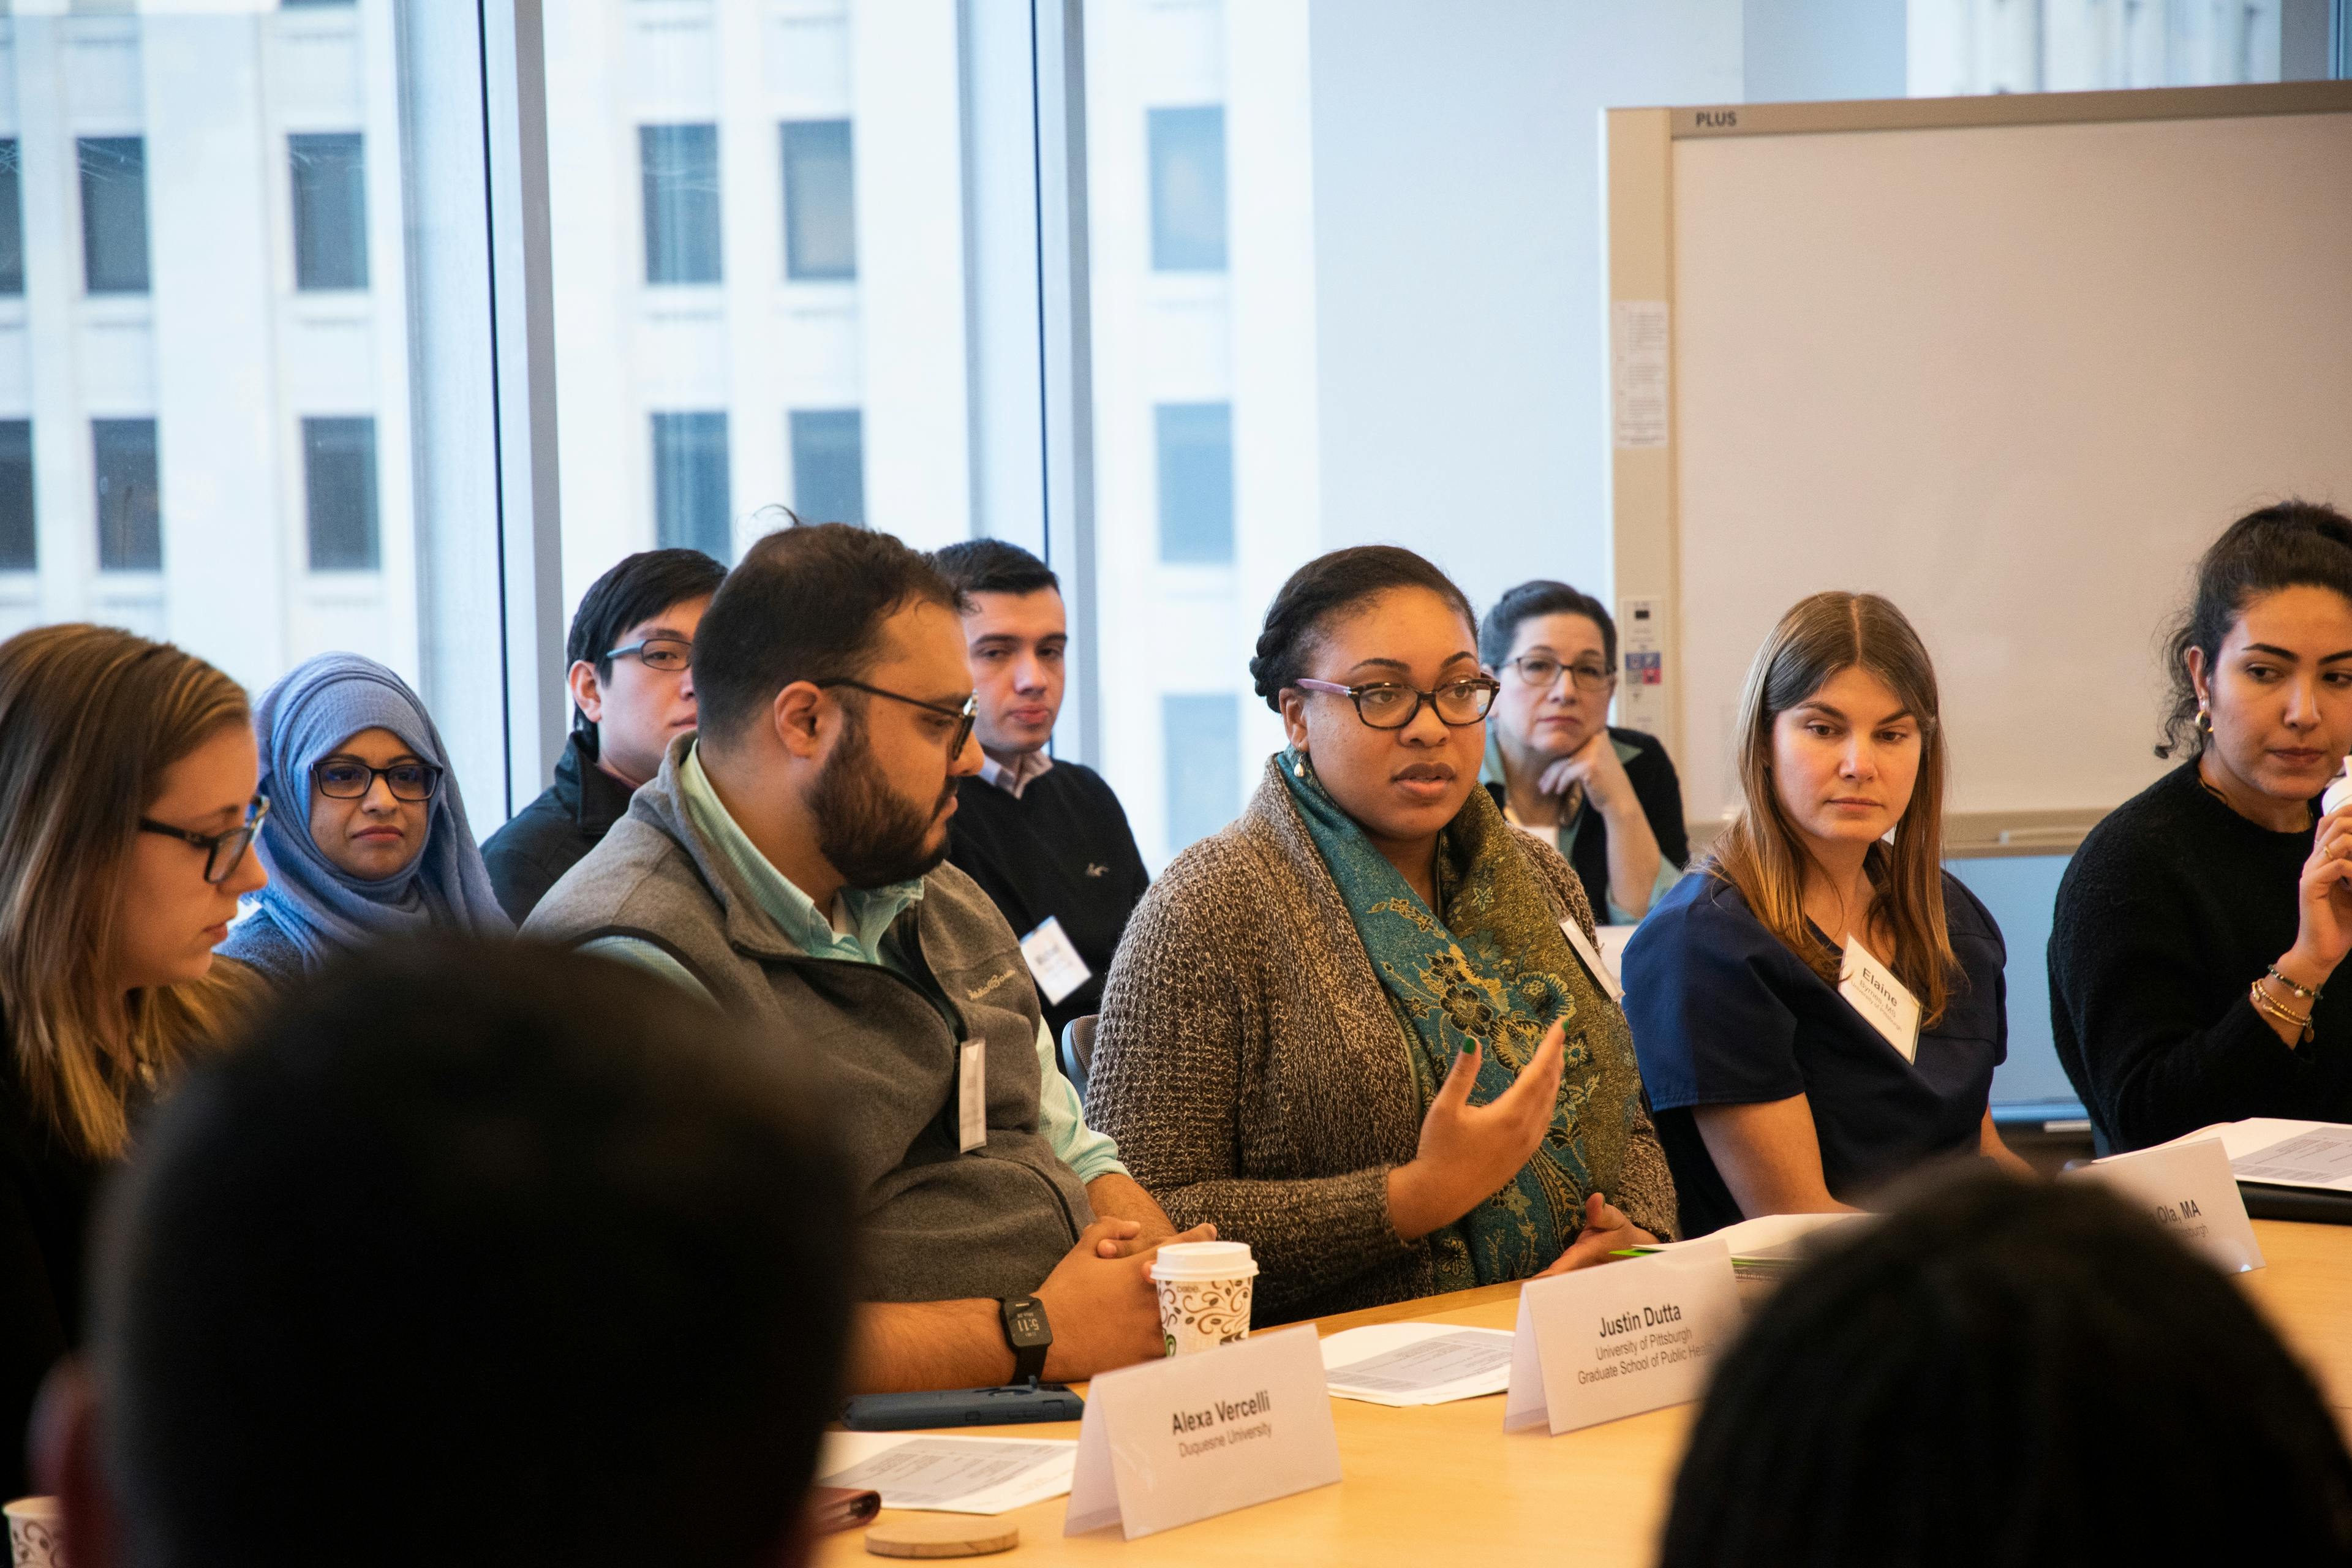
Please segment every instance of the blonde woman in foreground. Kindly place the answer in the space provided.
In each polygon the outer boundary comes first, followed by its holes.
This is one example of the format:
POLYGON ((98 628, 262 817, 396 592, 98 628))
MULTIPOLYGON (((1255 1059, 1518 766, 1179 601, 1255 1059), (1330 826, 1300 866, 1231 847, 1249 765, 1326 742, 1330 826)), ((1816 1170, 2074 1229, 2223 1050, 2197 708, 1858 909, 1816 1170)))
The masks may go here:
POLYGON ((94 1188, 123 1153, 136 1108, 184 1058, 218 1035, 258 988, 248 972, 213 957, 240 897, 266 880, 248 845, 264 806, 256 797, 258 763, 245 693, 223 673, 176 648, 106 627, 60 624, 0 642, 0 1458, 5 1496, 26 1494, 25 1427, 40 1382, 80 1331, 84 1240, 94 1188))
POLYGON ((1992 1073, 2006 1055, 2004 943, 1992 916, 1940 863, 1940 817, 1947 767, 1932 665, 1914 628, 1894 605, 1877 595, 1824 592, 1794 605, 1759 649, 1742 691, 1736 737, 1741 805, 1697 869, 1669 891, 1627 947, 1624 1003, 1659 1133, 1674 1173, 1685 1233, 1696 1236, 1752 1215, 1853 1208, 1887 1181, 1932 1158, 1980 1154, 2024 1173, 1994 1129, 1988 1106, 1992 1073))

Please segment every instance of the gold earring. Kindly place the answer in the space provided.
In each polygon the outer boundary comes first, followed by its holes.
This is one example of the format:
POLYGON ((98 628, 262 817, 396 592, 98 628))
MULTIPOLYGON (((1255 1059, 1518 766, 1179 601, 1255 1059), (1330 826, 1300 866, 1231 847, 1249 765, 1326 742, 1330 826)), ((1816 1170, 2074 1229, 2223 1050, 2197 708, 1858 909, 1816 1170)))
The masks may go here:
POLYGON ((2208 734, 2213 733, 2210 711, 2205 706, 2200 705, 2196 718, 2197 727, 2202 731, 2208 734))

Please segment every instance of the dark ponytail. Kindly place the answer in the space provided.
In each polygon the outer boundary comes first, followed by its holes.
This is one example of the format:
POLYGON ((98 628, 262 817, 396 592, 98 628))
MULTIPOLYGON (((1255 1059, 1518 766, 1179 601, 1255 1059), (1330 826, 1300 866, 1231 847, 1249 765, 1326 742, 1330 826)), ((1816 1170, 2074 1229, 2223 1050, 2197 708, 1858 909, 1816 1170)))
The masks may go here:
POLYGON ((1328 618, 1381 594, 1402 588, 1422 588, 1437 595, 1458 612, 1475 636, 1476 618, 1465 595, 1442 570, 1412 551, 1391 545, 1365 545, 1331 552, 1305 563, 1286 582, 1270 605, 1249 666, 1256 692, 1275 711, 1280 711, 1279 694, 1302 676, 1322 626, 1328 618))

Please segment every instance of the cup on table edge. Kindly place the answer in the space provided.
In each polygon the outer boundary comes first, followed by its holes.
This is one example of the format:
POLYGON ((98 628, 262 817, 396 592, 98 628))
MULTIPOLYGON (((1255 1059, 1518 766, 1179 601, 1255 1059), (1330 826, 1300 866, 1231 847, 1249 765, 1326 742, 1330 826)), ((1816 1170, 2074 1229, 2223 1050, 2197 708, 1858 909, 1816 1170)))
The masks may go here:
POLYGON ((1196 1353, 1248 1338, 1254 1280, 1259 1269, 1245 1242, 1213 1241, 1167 1244, 1159 1248, 1149 1271, 1157 1288, 1167 1356, 1196 1353))
POLYGON ((66 1568, 60 1506, 54 1497, 32 1496, 5 1503, 14 1568, 66 1568))

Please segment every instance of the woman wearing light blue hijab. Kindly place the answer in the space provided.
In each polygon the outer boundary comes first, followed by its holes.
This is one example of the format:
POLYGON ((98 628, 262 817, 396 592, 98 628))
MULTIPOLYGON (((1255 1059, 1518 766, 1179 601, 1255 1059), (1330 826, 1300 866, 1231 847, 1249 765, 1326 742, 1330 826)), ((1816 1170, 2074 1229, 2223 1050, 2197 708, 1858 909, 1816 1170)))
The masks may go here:
POLYGON ((512 929, 496 900, 436 726, 416 695, 394 672, 357 654, 333 653, 309 659, 269 689, 255 713, 262 765, 261 792, 276 804, 256 844, 271 879, 217 951, 251 965, 282 986, 339 952, 382 939, 445 929, 507 934, 512 929))

